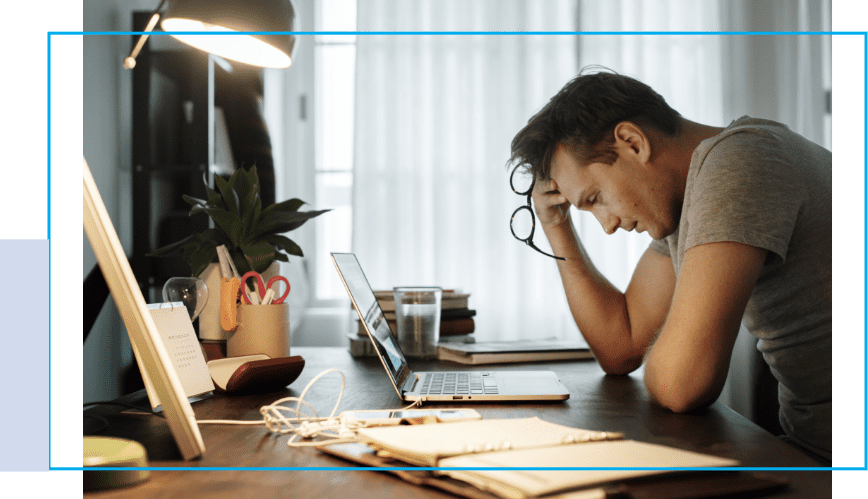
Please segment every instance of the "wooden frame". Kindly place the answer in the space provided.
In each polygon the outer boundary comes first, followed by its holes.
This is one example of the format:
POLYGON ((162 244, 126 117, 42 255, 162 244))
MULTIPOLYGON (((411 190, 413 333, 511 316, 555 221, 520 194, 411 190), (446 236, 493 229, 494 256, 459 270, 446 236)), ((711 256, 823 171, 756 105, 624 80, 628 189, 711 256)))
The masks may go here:
POLYGON ((83 159, 83 225, 110 291, 124 321, 132 345, 154 385, 174 438, 184 459, 188 460, 203 456, 205 448, 194 414, 157 329, 107 212, 86 161, 83 159))

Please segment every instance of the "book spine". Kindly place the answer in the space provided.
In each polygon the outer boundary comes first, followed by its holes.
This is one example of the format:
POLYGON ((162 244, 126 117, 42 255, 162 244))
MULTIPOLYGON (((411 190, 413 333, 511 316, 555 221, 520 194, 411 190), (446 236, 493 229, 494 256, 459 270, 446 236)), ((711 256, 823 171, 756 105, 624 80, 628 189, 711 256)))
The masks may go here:
POLYGON ((463 318, 459 319, 441 320, 440 325, 440 336, 446 336, 461 335, 473 333, 475 330, 475 322, 473 318, 463 318))
MULTIPOLYGON (((475 322, 473 318, 465 318, 467 319, 441 320, 440 327, 440 336, 456 336, 470 334, 475 331, 475 322)), ((367 337, 367 331, 364 325, 360 320, 357 325, 358 336, 367 337)), ((397 333, 397 319, 386 319, 393 332, 397 333)))
MULTIPOLYGON (((448 310, 467 309, 469 301, 470 293, 459 293, 452 290, 444 290, 441 297, 441 310, 448 310)), ((392 291, 384 290, 374 291, 374 295, 383 311, 395 311, 394 295, 392 291)))
POLYGON ((348 333, 349 345, 349 350, 352 357, 366 357, 377 356, 376 352, 371 342, 367 337, 361 338, 348 333))

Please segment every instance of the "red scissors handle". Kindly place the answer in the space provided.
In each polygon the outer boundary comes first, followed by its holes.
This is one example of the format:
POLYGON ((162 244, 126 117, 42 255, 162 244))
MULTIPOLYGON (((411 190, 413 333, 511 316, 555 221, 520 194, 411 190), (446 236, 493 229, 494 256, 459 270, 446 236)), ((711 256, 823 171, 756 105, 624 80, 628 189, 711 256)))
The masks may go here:
POLYGON ((251 277, 255 277, 257 281, 256 284, 258 287, 254 288, 254 292, 258 288, 260 297, 264 296, 265 286, 262 278, 260 274, 254 271, 249 271, 242 276, 241 282, 242 296, 246 304, 253 304, 248 295, 249 289, 247 286, 247 280, 251 277))
POLYGON ((282 304, 288 295, 290 291, 290 285, 288 279, 282 276, 278 275, 273 277, 269 280, 265 289, 269 289, 276 282, 283 281, 281 282, 285 283, 286 288, 282 296, 271 301, 272 304, 282 304))
POLYGON ((255 277, 257 281, 256 283, 258 287, 259 301, 260 305, 264 298, 267 290, 269 288, 276 282, 281 281, 285 283, 286 289, 282 296, 272 301, 273 304, 282 304, 290 292, 290 286, 289 282, 285 277, 278 275, 271 278, 266 285, 260 274, 254 271, 250 271, 245 273, 241 280, 242 294, 244 301, 248 304, 253 304, 248 295, 249 291, 246 284, 248 277, 255 277))

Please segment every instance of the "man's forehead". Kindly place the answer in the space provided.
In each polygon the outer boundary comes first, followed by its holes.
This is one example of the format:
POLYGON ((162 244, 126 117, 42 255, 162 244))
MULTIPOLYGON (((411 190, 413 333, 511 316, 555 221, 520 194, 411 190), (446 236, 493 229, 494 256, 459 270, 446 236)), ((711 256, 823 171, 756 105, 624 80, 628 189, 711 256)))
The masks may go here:
POLYGON ((551 159, 551 171, 553 175, 557 172, 560 173, 564 173, 574 168, 579 163, 563 144, 558 144, 553 153, 551 159))
POLYGON ((555 151, 551 159, 551 166, 550 171, 552 178, 564 180, 567 176, 575 182, 581 182, 586 183, 591 180, 590 175, 591 165, 582 165, 566 147, 560 146, 555 151))

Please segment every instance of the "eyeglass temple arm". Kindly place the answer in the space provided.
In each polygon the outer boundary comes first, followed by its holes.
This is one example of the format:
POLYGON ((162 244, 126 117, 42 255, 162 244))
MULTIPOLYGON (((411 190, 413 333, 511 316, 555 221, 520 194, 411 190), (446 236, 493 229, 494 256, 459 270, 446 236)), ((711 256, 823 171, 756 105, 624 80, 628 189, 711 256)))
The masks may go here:
POLYGON ((525 243, 533 249, 542 254, 558 260, 566 261, 567 259, 563 257, 559 257, 551 254, 549 254, 541 250, 533 244, 530 240, 526 240, 525 243))

